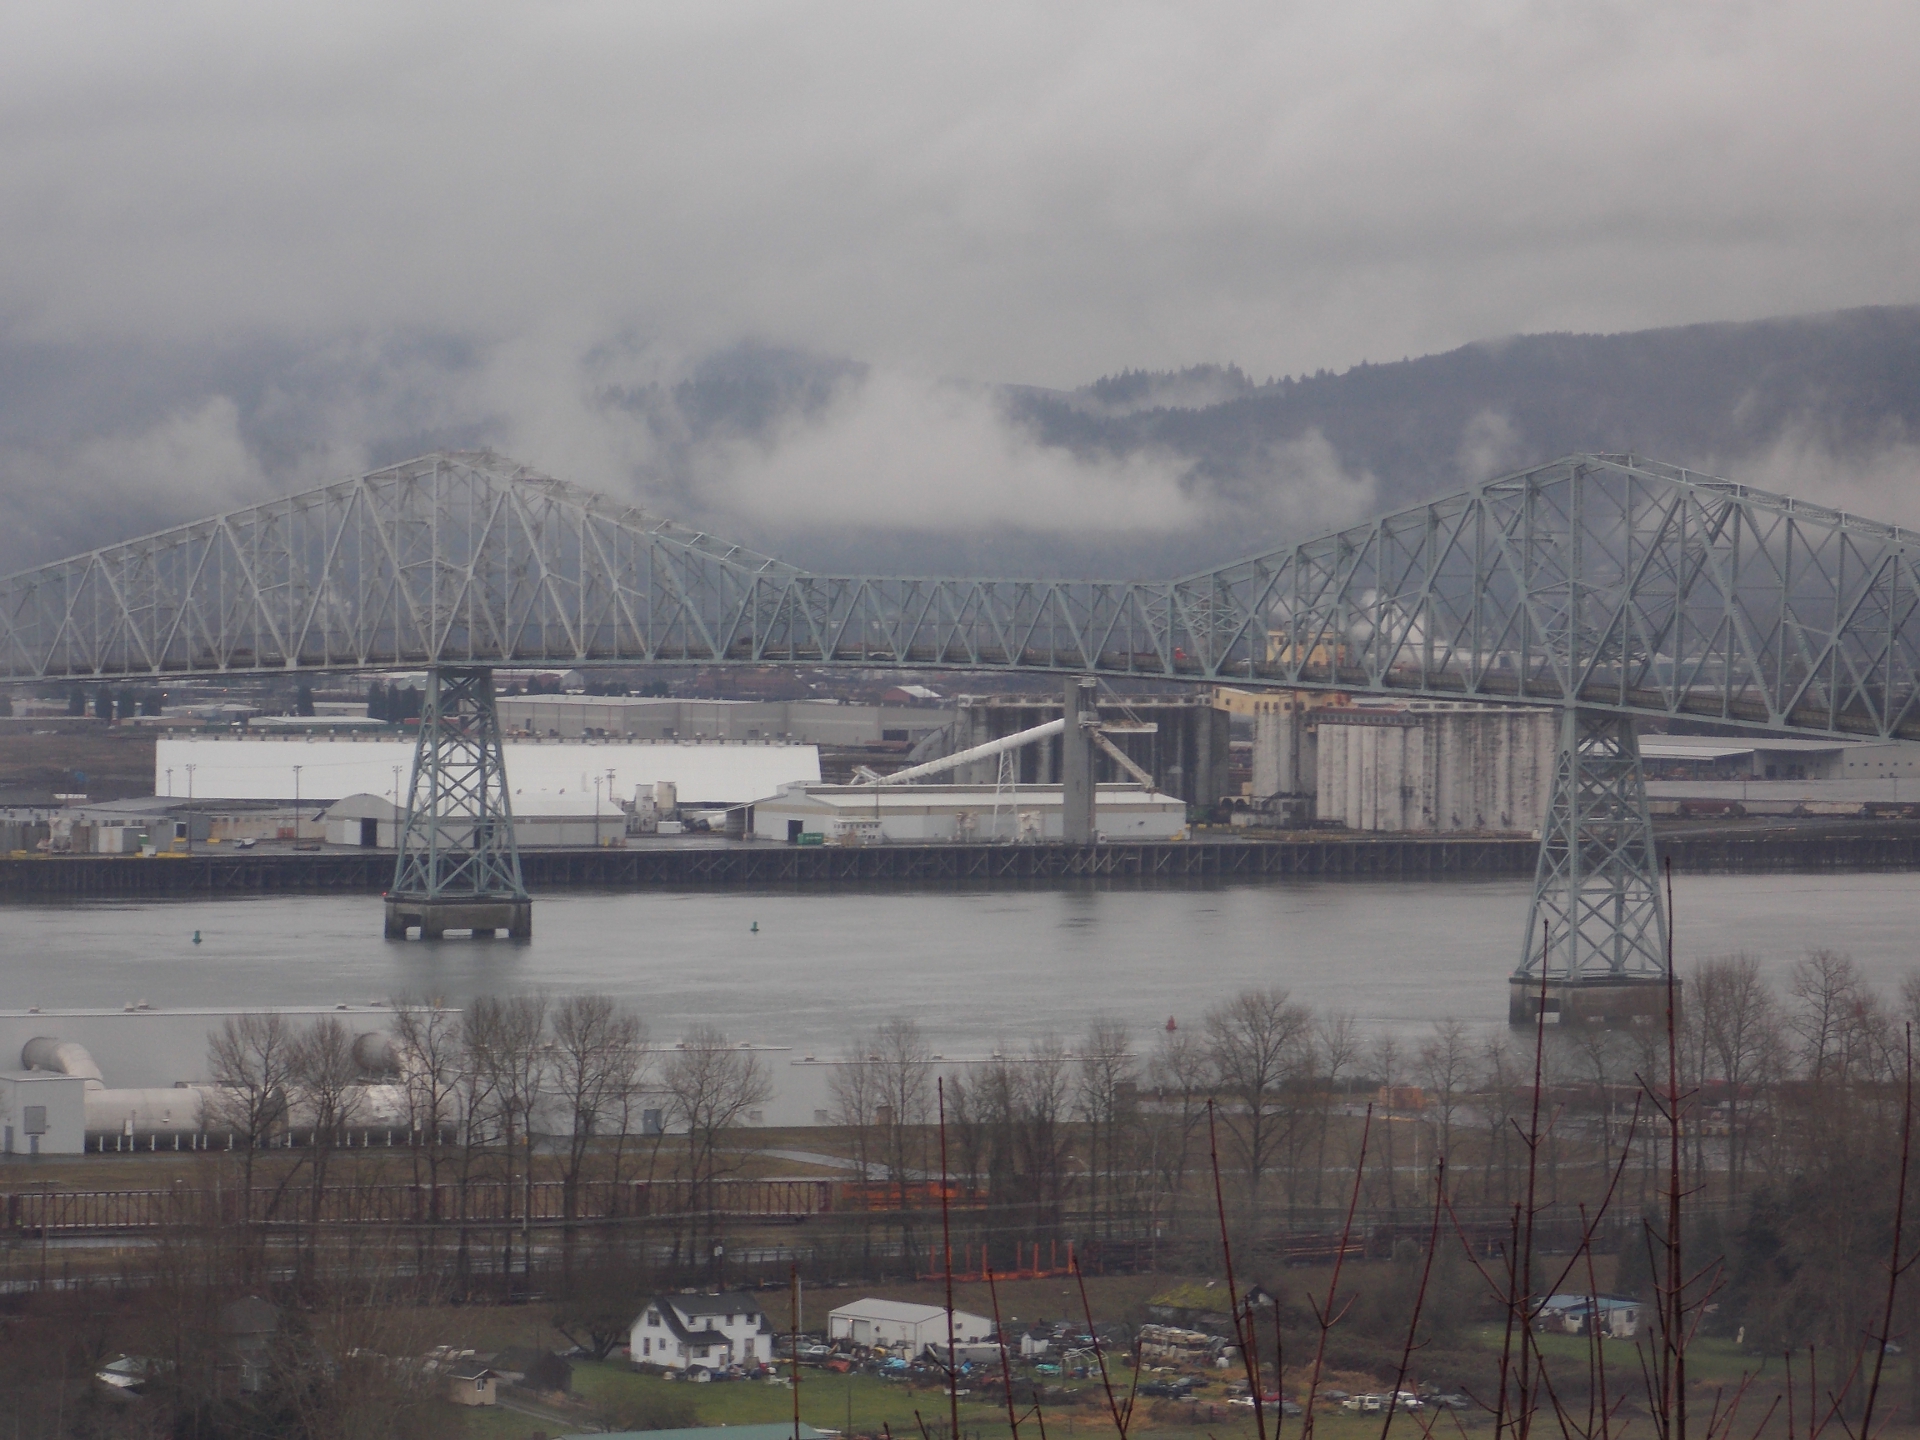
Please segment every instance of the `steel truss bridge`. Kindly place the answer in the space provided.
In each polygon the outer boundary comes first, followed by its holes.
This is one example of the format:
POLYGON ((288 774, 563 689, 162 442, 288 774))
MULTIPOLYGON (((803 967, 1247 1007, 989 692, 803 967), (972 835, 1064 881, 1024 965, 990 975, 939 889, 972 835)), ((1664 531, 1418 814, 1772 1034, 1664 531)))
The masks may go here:
POLYGON ((444 453, 66 559, 0 580, 0 681, 92 681, 425 668, 430 680, 395 894, 432 902, 523 904, 489 676, 493 666, 788 664, 1021 671, 1555 706, 1565 713, 1518 986, 1627 984, 1666 978, 1666 932, 1633 719, 1689 719, 1805 736, 1888 739, 1920 736, 1920 535, 1632 455, 1576 455, 1211 570, 1160 582, 817 575, 484 452, 444 453))

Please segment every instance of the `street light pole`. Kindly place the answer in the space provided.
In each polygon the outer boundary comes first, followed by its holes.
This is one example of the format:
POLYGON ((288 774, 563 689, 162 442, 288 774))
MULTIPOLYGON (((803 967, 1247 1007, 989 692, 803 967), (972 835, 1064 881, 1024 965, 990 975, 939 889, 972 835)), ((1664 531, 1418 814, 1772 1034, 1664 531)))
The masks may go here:
POLYGON ((188 780, 189 792, 188 796, 189 804, 189 814, 187 824, 187 852, 192 854, 193 842, 192 832, 194 812, 193 795, 195 764, 190 763, 185 765, 188 780))
POLYGON ((599 848, 601 842, 600 821, 600 794, 601 780, 597 775, 594 779, 595 809, 594 813, 595 829, 595 849, 599 848))
POLYGON ((293 773, 295 794, 294 841, 297 848, 301 838, 302 826, 302 817, 300 787, 300 778, 302 765, 296 764, 291 767, 293 773))

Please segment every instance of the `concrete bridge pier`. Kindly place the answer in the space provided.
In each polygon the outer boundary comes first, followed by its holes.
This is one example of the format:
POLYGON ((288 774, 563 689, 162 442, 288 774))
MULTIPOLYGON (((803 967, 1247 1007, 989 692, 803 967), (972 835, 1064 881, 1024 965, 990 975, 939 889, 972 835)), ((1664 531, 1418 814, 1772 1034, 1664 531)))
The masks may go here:
POLYGON ((442 940, 449 931, 467 931, 474 940, 491 939, 504 929, 509 939, 531 939, 531 900, 425 901, 388 896, 385 911, 385 939, 406 939, 415 928, 424 940, 442 940))
POLYGON ((1537 978, 1514 977, 1510 980, 1509 1023, 1515 1027, 1534 1027, 1544 1005, 1549 1023, 1565 1027, 1598 1025, 1613 1028, 1664 1024, 1668 991, 1664 977, 1593 978, 1540 984, 1537 978))

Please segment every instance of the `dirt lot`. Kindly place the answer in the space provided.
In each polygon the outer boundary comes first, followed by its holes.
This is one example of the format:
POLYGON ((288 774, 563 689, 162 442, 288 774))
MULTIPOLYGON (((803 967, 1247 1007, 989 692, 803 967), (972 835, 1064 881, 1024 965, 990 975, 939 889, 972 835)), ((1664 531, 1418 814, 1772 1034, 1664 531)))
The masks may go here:
POLYGON ((0 732, 0 805, 48 804, 55 793, 84 793, 94 800, 112 800, 150 795, 154 793, 155 733, 130 726, 78 725, 63 721, 55 733, 27 733, 27 721, 11 721, 0 732))

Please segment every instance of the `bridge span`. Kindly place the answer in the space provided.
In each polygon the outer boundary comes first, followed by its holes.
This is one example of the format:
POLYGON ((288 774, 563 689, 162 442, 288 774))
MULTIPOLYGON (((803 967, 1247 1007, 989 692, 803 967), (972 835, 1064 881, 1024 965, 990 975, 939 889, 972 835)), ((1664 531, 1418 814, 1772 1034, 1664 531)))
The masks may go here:
MULTIPOLYGON (((1357 525, 1166 582, 817 575, 484 452, 444 453, 44 565, 0 580, 0 680, 98 680, 426 668, 429 684, 389 927, 528 929, 530 912, 511 829, 490 674, 495 665, 790 664, 1056 672, 1067 679, 1068 714, 1081 714, 1092 677, 1343 691, 1560 707, 1559 757, 1514 995, 1517 1017, 1543 1004, 1567 1017, 1665 1002, 1666 930, 1632 719, 1678 717, 1808 736, 1920 737, 1920 537, 1902 529, 1631 455, 1573 455, 1357 525)), ((1070 839, 1092 844, 1090 809, 1075 821, 1072 756, 1068 760, 1070 839)))

